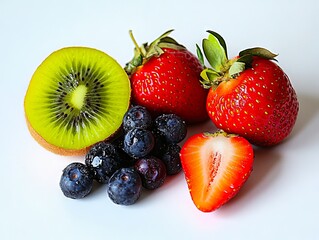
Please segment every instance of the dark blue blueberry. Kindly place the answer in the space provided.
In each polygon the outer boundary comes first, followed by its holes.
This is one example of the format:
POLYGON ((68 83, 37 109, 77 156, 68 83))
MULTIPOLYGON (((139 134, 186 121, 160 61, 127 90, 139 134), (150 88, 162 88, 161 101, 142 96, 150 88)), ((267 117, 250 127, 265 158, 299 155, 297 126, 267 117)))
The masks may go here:
POLYGON ((69 198, 76 199, 82 198, 89 194, 91 192, 93 185, 93 179, 91 174, 87 166, 81 163, 71 163, 64 169, 62 175, 60 179, 60 187, 64 195, 69 198))
POLYGON ((134 106, 128 110, 123 119, 123 128, 126 132, 132 129, 137 128, 141 128, 146 129, 150 128, 152 123, 152 119, 150 114, 146 108, 142 106, 136 105, 138 106, 134 106))
POLYGON ((133 165, 134 165, 135 161, 137 160, 127 154, 124 150, 124 138, 125 134, 123 131, 122 134, 118 134, 116 137, 111 140, 111 142, 117 149, 120 157, 123 161, 123 167, 129 167, 133 165))
POLYGON ((164 163, 166 167, 167 174, 170 175, 174 175, 180 172, 182 168, 180 157, 180 152, 181 148, 179 145, 175 144, 170 144, 172 145, 168 145, 165 152, 162 156, 161 159, 164 163))
POLYGON ((155 141, 154 147, 150 155, 160 158, 161 158, 164 153, 165 153, 167 145, 165 138, 161 134, 156 131, 153 131, 153 134, 155 141))
POLYGON ((187 133, 187 126, 185 122, 178 116, 174 114, 162 114, 155 119, 155 128, 164 136, 165 140, 169 143, 178 143, 182 141, 185 137, 187 133))
POLYGON ((125 136, 124 137, 124 151, 130 156, 134 158, 140 158, 145 156, 149 154, 152 150, 155 142, 154 137, 151 131, 144 129, 136 128, 127 132, 125 136))
POLYGON ((120 156, 117 148, 113 144, 104 142, 101 142, 96 144, 90 149, 85 158, 85 162, 88 167, 92 173, 94 179, 101 183, 106 183, 111 175, 117 170, 122 167, 123 161, 120 156))
POLYGON ((135 164, 135 168, 140 175, 142 180, 142 185, 147 189, 152 190, 158 188, 163 185, 164 182, 166 178, 166 169, 164 163, 159 159, 155 157, 151 156, 150 157, 144 158, 139 159, 135 164))
POLYGON ((107 193, 111 200, 115 203, 121 205, 132 205, 137 201, 140 196, 142 188, 142 184, 140 176, 134 168, 123 168, 118 170, 113 174, 109 180, 108 185, 107 193))

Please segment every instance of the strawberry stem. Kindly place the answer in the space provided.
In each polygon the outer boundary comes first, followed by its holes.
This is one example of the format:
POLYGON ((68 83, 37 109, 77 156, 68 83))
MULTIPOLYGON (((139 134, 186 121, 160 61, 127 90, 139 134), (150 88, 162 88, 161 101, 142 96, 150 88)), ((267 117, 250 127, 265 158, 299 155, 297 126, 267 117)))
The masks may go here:
POLYGON ((132 40, 135 47, 136 51, 138 51, 139 54, 143 56, 144 56, 144 55, 141 50, 133 34, 132 30, 129 30, 129 35, 131 39, 132 40))
POLYGON ((164 48, 168 48, 172 49, 181 50, 185 49, 185 47, 176 42, 174 39, 168 36, 173 30, 169 30, 156 39, 149 45, 145 43, 140 46, 138 44, 133 35, 132 30, 129 30, 129 34, 131 39, 133 42, 135 47, 134 50, 134 56, 132 60, 126 64, 125 68, 124 68, 127 74, 130 75, 136 71, 137 67, 142 65, 146 63, 147 61, 153 57, 157 57, 164 53, 164 48))

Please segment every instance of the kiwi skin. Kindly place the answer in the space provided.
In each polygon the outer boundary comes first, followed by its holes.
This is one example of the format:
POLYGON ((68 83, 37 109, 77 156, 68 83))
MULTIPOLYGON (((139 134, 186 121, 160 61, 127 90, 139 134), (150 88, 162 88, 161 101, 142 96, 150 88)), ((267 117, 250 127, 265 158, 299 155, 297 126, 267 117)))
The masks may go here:
MULTIPOLYGON (((80 149, 74 150, 76 149, 67 149, 61 148, 49 143, 43 138, 33 129, 28 120, 26 116, 25 117, 28 129, 32 137, 43 147, 47 150, 56 154, 66 156, 83 156, 88 152, 91 147, 91 146, 85 147, 87 148, 80 149)), ((103 141, 106 141, 113 138, 113 136, 116 136, 119 131, 120 131, 121 127, 106 139, 103 141)))
POLYGON ((80 156, 85 155, 88 150, 90 147, 85 148, 77 150, 70 149, 66 149, 58 147, 49 143, 44 139, 33 129, 28 120, 26 116, 25 116, 27 124, 28 129, 31 135, 41 146, 50 151, 56 154, 66 156, 80 156))

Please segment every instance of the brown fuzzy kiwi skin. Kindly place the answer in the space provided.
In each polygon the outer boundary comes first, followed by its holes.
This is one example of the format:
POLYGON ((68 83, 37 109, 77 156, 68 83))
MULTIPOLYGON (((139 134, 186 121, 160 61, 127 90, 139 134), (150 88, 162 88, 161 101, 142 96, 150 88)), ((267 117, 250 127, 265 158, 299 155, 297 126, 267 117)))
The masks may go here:
MULTIPOLYGON (((82 149, 65 149, 54 145, 49 143, 38 133, 37 133, 31 125, 26 116, 25 116, 28 129, 32 137, 43 147, 53 153, 64 156, 84 156, 88 152, 92 145, 84 148, 82 149)), ((115 132, 106 139, 102 141, 108 141, 106 140, 110 139, 118 133, 121 127, 121 125, 115 132)))
POLYGON ((37 132, 34 129, 31 125, 27 118, 28 117, 25 117, 26 119, 28 129, 31 135, 41 146, 50 151, 56 154, 66 156, 82 156, 86 154, 90 147, 88 147, 81 149, 73 150, 75 149, 65 149, 54 145, 49 143, 37 132))

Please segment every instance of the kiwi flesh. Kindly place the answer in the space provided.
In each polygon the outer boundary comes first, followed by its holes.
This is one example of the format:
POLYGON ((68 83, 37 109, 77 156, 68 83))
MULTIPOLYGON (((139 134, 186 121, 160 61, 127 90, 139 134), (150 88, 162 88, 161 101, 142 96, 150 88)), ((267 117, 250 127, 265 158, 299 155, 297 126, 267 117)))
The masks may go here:
POLYGON ((121 66, 111 57, 105 53, 96 49, 85 47, 67 47, 54 52, 45 59, 36 70, 33 75, 26 93, 24 103, 25 114, 28 125, 32 135, 44 146, 52 151, 66 155, 73 155, 80 153, 95 143, 106 139, 112 135, 120 127, 123 117, 129 106, 130 98, 130 82, 127 75, 121 66))

